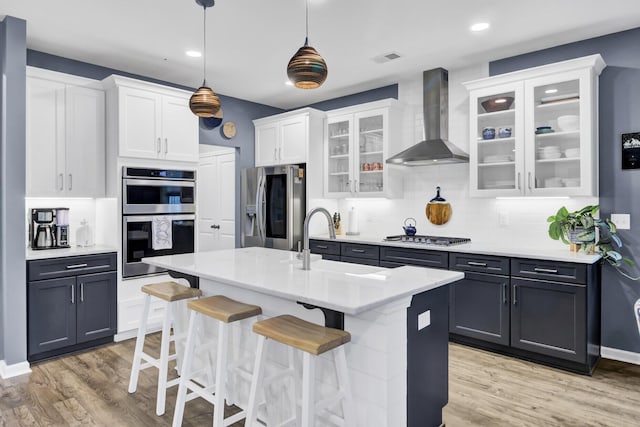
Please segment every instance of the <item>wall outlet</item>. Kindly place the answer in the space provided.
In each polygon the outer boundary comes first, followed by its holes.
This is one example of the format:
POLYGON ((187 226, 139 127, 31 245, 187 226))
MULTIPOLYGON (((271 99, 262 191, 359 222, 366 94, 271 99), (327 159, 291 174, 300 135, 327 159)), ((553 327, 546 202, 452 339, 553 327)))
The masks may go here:
POLYGON ((611 221, 615 224, 618 229, 630 229, 630 214, 611 214, 611 221))

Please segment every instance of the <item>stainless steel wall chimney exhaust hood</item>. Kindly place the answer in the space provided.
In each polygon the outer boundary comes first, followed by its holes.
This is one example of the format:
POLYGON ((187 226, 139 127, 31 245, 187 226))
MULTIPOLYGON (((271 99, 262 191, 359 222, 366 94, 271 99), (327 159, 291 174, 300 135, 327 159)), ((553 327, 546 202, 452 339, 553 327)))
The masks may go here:
POLYGON ((423 107, 425 134, 425 140, 387 159, 385 163, 409 166, 419 166, 469 162, 469 156, 447 140, 448 136, 448 71, 441 68, 437 68, 423 72, 423 107))

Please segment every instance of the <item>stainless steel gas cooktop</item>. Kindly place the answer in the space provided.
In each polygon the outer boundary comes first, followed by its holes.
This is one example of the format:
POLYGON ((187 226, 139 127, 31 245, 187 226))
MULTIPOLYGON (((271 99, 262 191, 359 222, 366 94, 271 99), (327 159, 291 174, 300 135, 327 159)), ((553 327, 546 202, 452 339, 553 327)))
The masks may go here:
POLYGON ((470 243, 472 239, 465 238, 419 235, 410 236, 404 235, 395 235, 393 236, 387 236, 383 241, 394 241, 406 243, 413 243, 419 245, 427 245, 450 246, 468 243, 470 243))

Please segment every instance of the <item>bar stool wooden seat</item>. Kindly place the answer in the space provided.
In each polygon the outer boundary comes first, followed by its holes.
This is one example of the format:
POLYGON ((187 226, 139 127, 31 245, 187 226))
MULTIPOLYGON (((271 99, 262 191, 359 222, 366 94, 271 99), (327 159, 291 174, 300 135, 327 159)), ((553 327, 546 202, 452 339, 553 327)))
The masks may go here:
POLYGON ((155 367, 159 369, 158 378, 156 412, 159 416, 164 414, 165 410, 166 392, 168 388, 178 384, 178 379, 167 382, 168 362, 176 359, 177 354, 169 354, 169 343, 179 338, 171 333, 174 317, 174 306, 178 301, 199 297, 202 292, 198 289, 187 287, 175 282, 162 282, 142 286, 141 290, 145 295, 143 312, 138 331, 128 391, 133 394, 136 390, 140 370, 155 367), (151 300, 151 296, 167 302, 162 329, 160 356, 157 360, 143 351, 151 300), (141 364, 142 359, 147 363, 141 364))
MULTIPOLYGON (((227 397, 226 385, 228 364, 227 362, 229 346, 229 329, 231 323, 256 316, 262 313, 261 307, 236 301, 220 295, 189 301, 187 306, 191 311, 187 335, 187 341, 179 385, 173 421, 173 427, 181 426, 186 402, 198 396, 203 398, 214 405, 213 422, 213 427, 221 427, 230 425, 245 417, 244 410, 225 419, 224 415, 225 401, 227 397), (193 381, 191 367, 196 347, 196 330, 195 326, 198 316, 206 316, 218 321, 217 352, 215 378, 215 385, 206 388, 193 381), (193 392, 188 394, 188 389, 193 392)), ((209 345, 203 342, 204 346, 209 345)))
POLYGON ((355 415, 353 411, 353 404, 344 348, 344 344, 348 343, 352 337, 345 331, 326 327, 311 323, 290 315, 282 315, 257 322, 253 325, 253 331, 259 335, 257 350, 245 425, 252 426, 256 423, 257 413, 257 391, 262 386, 264 358, 264 349, 266 340, 270 339, 303 352, 302 395, 302 412, 301 417, 302 427, 313 427, 315 423, 315 415, 322 414, 328 420, 337 425, 350 426, 355 426, 355 415), (339 391, 331 398, 324 399, 316 404, 314 397, 315 373, 315 356, 332 350, 337 374, 339 391), (343 415, 342 419, 328 412, 327 408, 334 407, 340 400, 342 404, 343 415))

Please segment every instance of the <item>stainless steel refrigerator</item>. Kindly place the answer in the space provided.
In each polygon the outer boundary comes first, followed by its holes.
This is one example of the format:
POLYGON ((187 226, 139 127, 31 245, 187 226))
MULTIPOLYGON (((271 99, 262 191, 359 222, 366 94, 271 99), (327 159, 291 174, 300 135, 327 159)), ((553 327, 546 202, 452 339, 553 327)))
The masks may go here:
POLYGON ((251 168, 242 170, 242 186, 241 213, 242 220, 241 235, 241 247, 257 246, 288 250, 296 250, 302 245, 303 235, 303 225, 306 212, 306 195, 305 172, 304 166, 298 165, 286 165, 280 166, 251 168))

